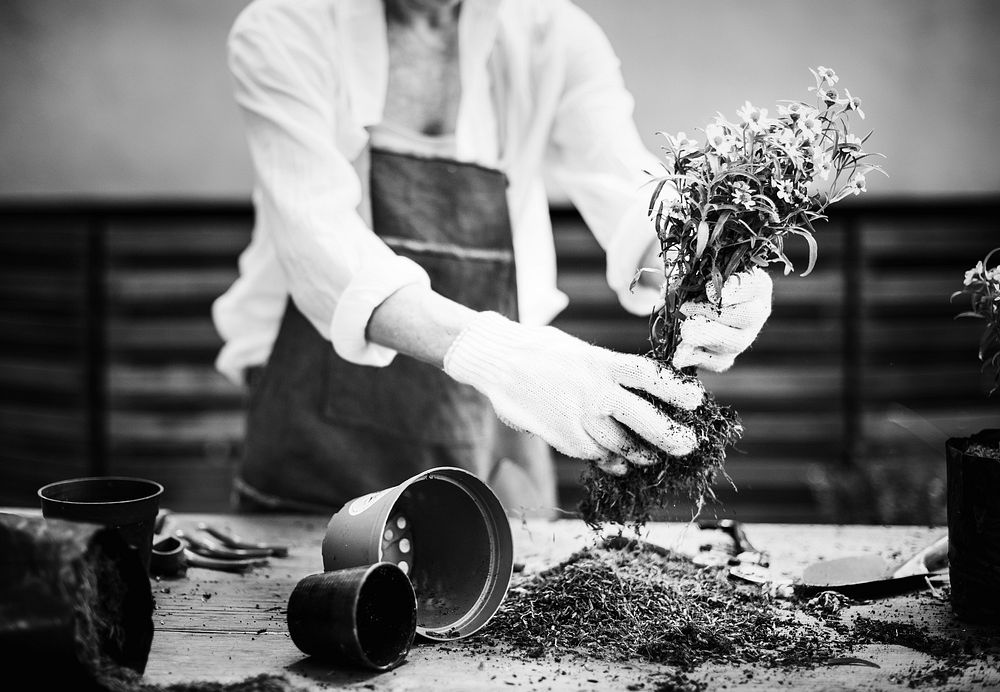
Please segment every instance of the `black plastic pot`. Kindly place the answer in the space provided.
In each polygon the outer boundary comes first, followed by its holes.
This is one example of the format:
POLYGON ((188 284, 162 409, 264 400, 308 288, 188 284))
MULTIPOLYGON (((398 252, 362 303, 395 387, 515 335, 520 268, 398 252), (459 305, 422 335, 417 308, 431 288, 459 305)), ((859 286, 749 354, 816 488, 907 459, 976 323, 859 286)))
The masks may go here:
POLYGON ((441 467, 422 472, 396 486, 349 501, 329 522, 322 549, 325 570, 336 570, 387 561, 394 561, 408 574, 417 598, 417 635, 437 640, 452 640, 469 636, 481 629, 496 612, 506 594, 512 576, 513 546, 510 525, 502 504, 486 483, 467 471, 457 468, 441 467), (401 535, 407 536, 408 548, 404 553, 394 550, 401 535), (399 518, 405 518, 405 535, 400 533, 399 518))
POLYGON ((384 562, 373 565, 344 569, 307 576, 298 583, 290 597, 287 610, 287 620, 290 637, 300 650, 319 659, 382 671, 389 670, 402 662, 410 648, 416 631, 416 598, 408 577, 395 564, 384 562))
POLYGON ((128 545, 136 549, 144 569, 149 570, 152 539, 155 521, 159 507, 159 499, 164 490, 163 486, 151 480, 122 477, 88 477, 61 481, 49 484, 38 490, 43 517, 98 524, 115 529, 128 545))
POLYGON ((952 609, 958 618, 970 622, 1000 624, 1000 459, 979 456, 966 452, 975 443, 991 446, 1000 445, 1000 429, 988 429, 969 437, 949 439, 946 444, 947 464, 949 551, 952 609))

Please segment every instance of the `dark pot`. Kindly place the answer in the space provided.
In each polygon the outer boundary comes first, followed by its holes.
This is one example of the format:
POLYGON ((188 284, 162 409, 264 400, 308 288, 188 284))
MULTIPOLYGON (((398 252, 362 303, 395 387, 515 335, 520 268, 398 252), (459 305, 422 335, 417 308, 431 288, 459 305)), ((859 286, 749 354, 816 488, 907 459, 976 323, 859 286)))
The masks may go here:
POLYGON ((970 446, 977 443, 992 446, 1000 445, 1000 429, 988 429, 966 438, 951 438, 946 442, 947 465, 949 548, 952 608, 958 618, 970 622, 1000 624, 1000 499, 1000 460, 966 453, 970 446))
POLYGON ((49 484, 38 490, 43 517, 98 524, 112 528, 119 533, 128 545, 136 550, 144 569, 148 572, 151 556, 151 545, 160 497, 164 491, 164 487, 155 481, 126 477, 91 477, 65 480, 49 484))
POLYGON ((346 663, 385 672, 403 661, 412 643, 416 627, 416 602, 413 589, 408 578, 395 564, 383 562, 371 566, 350 568, 307 576, 298 583, 290 597, 287 609, 287 623, 291 638, 300 650, 319 659, 346 663))
POLYGON ((468 471, 456 468, 443 467, 425 471, 394 487, 351 500, 331 519, 322 545, 324 569, 330 571, 388 561, 395 561, 409 576, 417 597, 417 635, 438 640, 451 640, 469 636, 482 628, 498 609, 507 591, 512 574, 513 548, 510 525, 500 501, 486 484, 468 471), (398 538, 397 530, 404 530, 392 520, 405 517, 405 534, 410 545, 405 553, 397 552, 389 539, 398 538))

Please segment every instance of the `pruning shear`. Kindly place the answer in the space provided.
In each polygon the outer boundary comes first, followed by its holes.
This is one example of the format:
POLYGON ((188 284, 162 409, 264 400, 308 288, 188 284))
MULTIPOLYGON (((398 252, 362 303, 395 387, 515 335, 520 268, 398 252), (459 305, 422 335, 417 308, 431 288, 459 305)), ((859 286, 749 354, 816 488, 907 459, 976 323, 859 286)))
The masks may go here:
POLYGON ((270 556, 281 557, 287 556, 289 547, 282 545, 250 542, 228 532, 204 523, 198 524, 198 530, 208 534, 212 538, 207 538, 197 533, 183 531, 179 529, 171 532, 166 529, 171 512, 164 510, 158 514, 155 525, 150 571, 159 576, 179 576, 184 574, 189 566, 222 571, 244 573, 255 567, 268 565, 270 556))

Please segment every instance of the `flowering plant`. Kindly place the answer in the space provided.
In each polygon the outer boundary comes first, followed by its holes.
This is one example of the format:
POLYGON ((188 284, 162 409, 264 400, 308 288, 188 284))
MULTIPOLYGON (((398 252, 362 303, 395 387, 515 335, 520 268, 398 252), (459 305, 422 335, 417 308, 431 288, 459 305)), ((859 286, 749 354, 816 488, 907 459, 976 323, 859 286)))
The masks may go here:
POLYGON ((730 122, 721 113, 705 127, 706 143, 701 147, 682 132, 675 136, 666 135, 666 174, 659 178, 650 204, 665 261, 664 304, 653 316, 651 339, 655 358, 669 360, 677 346, 681 302, 705 297, 707 284, 715 284, 714 295, 720 296, 723 283, 733 274, 777 262, 783 263, 785 275, 794 269, 783 248, 787 238, 798 235, 809 245, 809 259, 803 277, 813 270, 817 253, 814 222, 827 218, 824 213, 829 205, 867 190, 866 175, 883 170, 870 160, 881 155, 863 151, 868 136, 861 138, 850 131, 850 116, 864 117, 860 100, 845 89, 842 96, 835 86, 840 79, 832 69, 821 66, 813 71, 816 106, 798 100, 779 103, 776 118, 768 117, 768 112, 747 102, 738 111, 739 123, 730 122))
MULTIPOLYGON (((871 160, 882 155, 863 150, 869 135, 861 138, 849 130, 852 117, 865 118, 860 99, 836 87, 839 79, 834 70, 821 66, 813 70, 815 104, 785 100, 776 106, 776 118, 747 101, 738 111, 738 123, 720 114, 704 128, 705 144, 700 144, 683 134, 665 135, 665 173, 657 177, 648 208, 658 235, 664 266, 662 286, 663 302, 650 317, 650 356, 669 368, 680 339, 681 304, 691 300, 721 299, 723 283, 734 274, 780 262, 788 275, 794 268, 785 251, 785 240, 796 235, 808 243, 809 257, 803 276, 812 272, 816 259, 815 223, 826 218, 824 211, 831 204, 866 191, 868 174, 885 172, 871 160)), ((743 433, 736 413, 707 396, 703 405, 693 413, 666 406, 668 415, 693 429, 699 441, 695 451, 681 459, 659 454, 658 463, 631 468, 625 476, 611 477, 594 472, 584 476, 585 499, 581 507, 585 519, 593 524, 603 520, 641 523, 680 490, 700 503, 711 494, 711 483, 725 460, 725 450, 743 433)), ((644 272, 659 271, 645 267, 637 273, 635 283, 644 272)))
POLYGON ((956 317, 971 317, 985 320, 985 330, 980 342, 978 355, 984 371, 989 368, 993 370, 993 385, 989 392, 988 396, 1000 389, 1000 265, 989 268, 989 263, 994 254, 1000 252, 999 247, 989 252, 985 258, 965 273, 962 289, 951 294, 952 301, 958 296, 968 296, 970 301, 970 310, 961 313, 956 317))

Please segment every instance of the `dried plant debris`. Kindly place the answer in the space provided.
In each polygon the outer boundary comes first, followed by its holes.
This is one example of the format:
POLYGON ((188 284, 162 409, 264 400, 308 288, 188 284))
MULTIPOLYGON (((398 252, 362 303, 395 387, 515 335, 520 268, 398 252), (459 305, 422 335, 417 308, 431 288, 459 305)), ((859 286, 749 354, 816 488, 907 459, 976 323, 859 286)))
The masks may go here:
POLYGON ((641 689, 700 690, 706 686, 691 676, 703 663, 721 664, 752 677, 754 668, 797 669, 866 663, 853 655, 854 646, 872 643, 900 644, 930 655, 934 663, 917 667, 901 681, 912 687, 939 684, 962 672, 976 653, 995 649, 1000 640, 995 637, 971 645, 932 635, 914 626, 857 618, 853 627, 840 620, 839 611, 856 603, 831 592, 798 603, 775 598, 759 587, 732 581, 724 567, 699 567, 684 557, 635 541, 616 541, 603 546, 583 549, 555 567, 517 581, 497 615, 478 637, 455 644, 477 654, 488 648, 527 659, 575 657, 617 663, 637 660, 664 665, 641 689))
POLYGON ((704 662, 739 664, 756 663, 772 666, 816 665, 832 655, 836 634, 819 622, 804 616, 763 594, 759 588, 739 585, 729 580, 725 568, 695 566, 689 559, 673 554, 660 554, 634 542, 624 549, 590 548, 579 551, 559 565, 533 576, 512 589, 507 600, 483 633, 483 642, 508 647, 529 657, 572 654, 608 661, 642 660, 665 664, 689 673, 704 662))
POLYGON ((659 450, 655 452, 658 462, 646 467, 630 466, 625 476, 611 476, 590 463, 583 474, 584 499, 580 503, 579 510, 584 521, 593 526, 608 522, 638 527, 652 519, 655 511, 675 502, 678 498, 690 500, 700 508, 703 504, 714 500, 713 485, 723 468, 726 458, 726 450, 737 442, 743 430, 738 414, 731 407, 719 405, 707 392, 702 405, 692 411, 669 406, 650 399, 673 420, 691 428, 698 442, 694 451, 683 457, 673 457, 659 450))

